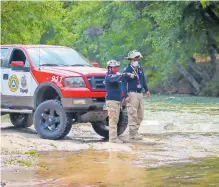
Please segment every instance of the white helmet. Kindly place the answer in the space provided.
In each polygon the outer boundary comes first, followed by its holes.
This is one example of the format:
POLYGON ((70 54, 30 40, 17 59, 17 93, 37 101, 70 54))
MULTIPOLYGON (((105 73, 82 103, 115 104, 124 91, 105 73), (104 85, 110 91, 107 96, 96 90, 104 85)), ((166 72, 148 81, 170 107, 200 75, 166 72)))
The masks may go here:
POLYGON ((142 54, 138 51, 136 50, 131 51, 129 52, 127 57, 124 58, 128 59, 141 58, 143 58, 142 54))
POLYGON ((111 60, 107 62, 107 68, 110 67, 115 67, 120 66, 120 62, 115 60, 111 60))

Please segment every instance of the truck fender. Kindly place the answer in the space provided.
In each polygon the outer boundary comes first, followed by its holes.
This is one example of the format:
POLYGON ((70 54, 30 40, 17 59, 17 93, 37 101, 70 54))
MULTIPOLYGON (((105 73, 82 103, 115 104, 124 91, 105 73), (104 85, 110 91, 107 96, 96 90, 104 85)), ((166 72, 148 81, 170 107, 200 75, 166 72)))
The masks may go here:
POLYGON ((62 95, 62 94, 59 88, 54 84, 50 82, 45 82, 41 84, 36 88, 36 89, 34 93, 33 100, 33 105, 35 110, 37 106, 37 100, 39 96, 41 90, 42 90, 47 87, 51 87, 56 90, 56 91, 61 99, 62 95))

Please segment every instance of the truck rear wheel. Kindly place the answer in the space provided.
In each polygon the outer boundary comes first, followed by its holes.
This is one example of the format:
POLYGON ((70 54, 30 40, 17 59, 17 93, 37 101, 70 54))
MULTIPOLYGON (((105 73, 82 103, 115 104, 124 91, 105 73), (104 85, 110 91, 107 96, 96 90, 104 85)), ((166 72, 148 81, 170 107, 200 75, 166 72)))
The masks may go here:
MULTIPOLYGON (((91 122, 93 128, 95 132, 99 135, 108 139, 109 137, 109 130, 108 117, 106 120, 102 121, 95 122, 91 122)), ((122 134, 126 129, 128 124, 128 117, 127 112, 123 110, 123 111, 120 112, 119 123, 118 121, 117 130, 117 134, 118 136, 122 134)))
POLYGON ((24 128, 32 126, 33 122, 33 115, 31 114, 26 114, 14 113, 10 113, 9 115, 11 123, 16 127, 20 128, 24 128))
POLYGON ((42 138, 49 139, 54 139, 52 140, 60 139, 66 136, 70 131, 72 126, 71 119, 68 115, 65 110, 62 106, 61 102, 57 100, 47 100, 39 105, 36 110, 34 114, 34 125, 37 132, 42 138))

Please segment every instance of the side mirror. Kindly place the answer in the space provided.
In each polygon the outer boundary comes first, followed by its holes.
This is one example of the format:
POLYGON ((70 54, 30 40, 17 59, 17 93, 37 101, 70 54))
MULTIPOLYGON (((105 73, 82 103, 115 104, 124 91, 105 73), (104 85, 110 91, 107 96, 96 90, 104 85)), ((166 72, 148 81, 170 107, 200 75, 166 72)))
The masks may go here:
POLYGON ((99 64, 96 62, 94 62, 92 63, 93 67, 99 67, 99 64))
POLYGON ((22 61, 12 61, 11 64, 12 67, 23 67, 24 66, 24 62, 22 61))

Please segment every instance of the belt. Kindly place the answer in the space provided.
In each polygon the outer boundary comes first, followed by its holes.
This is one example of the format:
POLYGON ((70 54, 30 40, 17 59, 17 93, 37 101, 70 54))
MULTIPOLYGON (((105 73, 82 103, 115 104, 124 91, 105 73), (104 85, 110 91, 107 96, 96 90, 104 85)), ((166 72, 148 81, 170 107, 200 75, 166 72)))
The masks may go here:
POLYGON ((129 90, 129 92, 143 93, 142 92, 142 90, 129 90))

